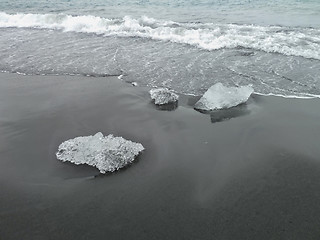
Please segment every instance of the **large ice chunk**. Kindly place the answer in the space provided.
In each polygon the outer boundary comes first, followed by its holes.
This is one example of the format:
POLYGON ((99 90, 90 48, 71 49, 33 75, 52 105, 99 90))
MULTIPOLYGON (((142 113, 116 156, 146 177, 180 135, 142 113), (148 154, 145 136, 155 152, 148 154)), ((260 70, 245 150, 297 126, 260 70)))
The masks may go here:
POLYGON ((238 105, 247 101, 250 96, 254 90, 251 86, 231 87, 227 87, 220 83, 217 83, 209 88, 205 93, 195 105, 194 107, 195 109, 208 111, 213 110, 230 108, 238 105))
POLYGON ((166 88, 158 88, 156 89, 151 89, 149 92, 152 100, 153 99, 155 102, 155 104, 160 105, 169 104, 177 102, 179 97, 178 95, 166 88))
POLYGON ((135 157, 145 148, 141 145, 143 144, 133 142, 125 139, 121 137, 115 137, 112 135, 104 136, 100 131, 93 136, 78 137, 66 141, 61 144, 60 145, 56 154, 58 159, 64 162, 68 161, 78 165, 81 164, 87 164, 95 167, 99 169, 101 173, 112 172, 124 167, 134 161, 135 157))

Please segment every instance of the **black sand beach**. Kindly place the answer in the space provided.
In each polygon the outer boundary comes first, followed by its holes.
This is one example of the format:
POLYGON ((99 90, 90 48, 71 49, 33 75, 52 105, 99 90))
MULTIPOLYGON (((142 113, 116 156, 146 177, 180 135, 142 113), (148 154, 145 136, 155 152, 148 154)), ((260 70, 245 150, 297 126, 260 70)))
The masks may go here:
POLYGON ((160 111, 151 103, 147 88, 130 86, 114 77, 100 78, 73 76, 25 76, 1 73, 0 80, 0 240, 75 239, 218 239, 291 239, 320 239, 320 99, 286 99, 278 97, 252 96, 247 104, 230 110, 208 114, 199 113, 192 108, 193 99, 182 95, 178 108, 173 111, 160 111), (143 144, 146 149, 135 163, 129 167, 113 174, 101 175, 97 169, 87 166, 78 166, 57 161, 55 154, 60 143, 70 138, 95 134, 100 131, 106 135, 111 133, 143 144))

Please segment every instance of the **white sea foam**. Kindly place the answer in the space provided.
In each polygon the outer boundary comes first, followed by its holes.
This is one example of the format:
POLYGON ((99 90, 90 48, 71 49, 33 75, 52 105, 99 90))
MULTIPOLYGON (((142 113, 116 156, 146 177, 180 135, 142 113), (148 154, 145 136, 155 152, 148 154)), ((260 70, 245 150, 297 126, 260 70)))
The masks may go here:
POLYGON ((217 83, 209 88, 201 98, 195 105, 195 109, 208 111, 213 110, 224 109, 233 107, 245 102, 246 102, 254 90, 251 86, 231 87, 224 87, 222 83, 217 83))
POLYGON ((124 167, 134 161, 135 157, 145 148, 141 144, 126 140, 121 137, 114 137, 113 135, 103 136, 103 134, 99 132, 93 136, 79 137, 72 139, 66 141, 60 144, 58 151, 56 155, 58 159, 64 162, 68 161, 73 163, 77 165, 82 164, 87 164, 94 167, 98 168, 101 173, 112 172, 124 167))
POLYGON ((187 44, 208 50, 215 50, 223 48, 235 48, 239 47, 248 48, 269 52, 280 53, 286 55, 300 56, 308 58, 320 59, 320 30, 309 28, 293 28, 274 26, 265 26, 243 25, 229 24, 177 23, 170 21, 163 21, 145 17, 135 19, 126 15, 123 19, 110 19, 94 16, 75 16, 60 14, 8 14, 0 11, 0 27, 20 27, 37 28, 56 29, 64 31, 69 31, 102 34, 108 36, 137 37, 148 38, 156 40, 170 41, 176 43, 187 44))
POLYGON ((255 92, 256 95, 267 96, 272 96, 284 98, 291 99, 311 99, 320 98, 320 95, 309 94, 305 93, 299 93, 296 95, 292 95, 276 94, 273 93, 265 94, 257 92, 255 92))

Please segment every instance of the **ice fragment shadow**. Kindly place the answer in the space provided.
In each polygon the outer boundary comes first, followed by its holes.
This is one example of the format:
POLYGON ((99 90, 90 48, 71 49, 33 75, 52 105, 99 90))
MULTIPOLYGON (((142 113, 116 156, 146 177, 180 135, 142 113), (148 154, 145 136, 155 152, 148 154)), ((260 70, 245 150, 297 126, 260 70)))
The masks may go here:
POLYGON ((227 121, 231 119, 243 116, 250 114, 250 110, 248 108, 246 104, 242 104, 228 109, 222 109, 218 110, 206 111, 195 109, 195 110, 204 114, 210 115, 210 119, 212 123, 222 122, 227 121))
POLYGON ((162 104, 162 105, 155 104, 154 100, 151 101, 152 104, 155 108, 156 109, 160 111, 175 111, 178 107, 178 101, 166 104, 162 104))

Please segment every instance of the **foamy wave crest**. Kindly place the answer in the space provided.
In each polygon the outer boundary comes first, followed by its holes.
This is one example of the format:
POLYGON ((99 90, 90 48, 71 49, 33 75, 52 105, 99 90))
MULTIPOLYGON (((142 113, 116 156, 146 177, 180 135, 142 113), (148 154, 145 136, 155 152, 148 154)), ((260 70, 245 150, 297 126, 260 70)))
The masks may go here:
POLYGON ((228 24, 178 23, 171 21, 163 21, 145 17, 136 19, 126 16, 121 19, 110 19, 93 16, 73 16, 61 14, 8 14, 0 11, 0 27, 22 27, 35 28, 56 29, 64 31, 69 31, 100 34, 108 36, 135 37, 149 38, 155 40, 171 41, 176 43, 187 44, 208 50, 215 50, 223 48, 249 48, 263 51, 316 59, 320 60, 320 29, 304 28, 293 28, 274 26, 263 27, 263 26, 244 25, 228 24))

